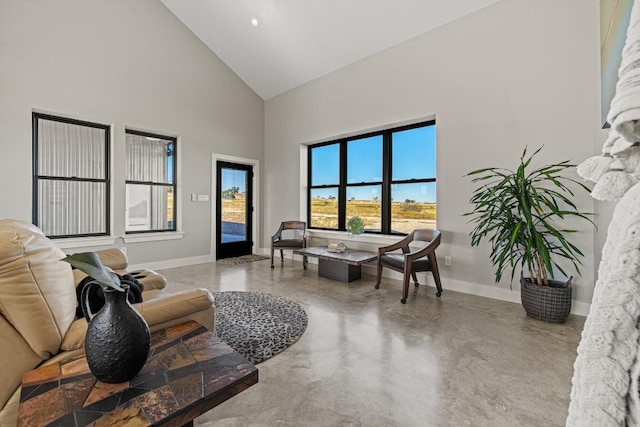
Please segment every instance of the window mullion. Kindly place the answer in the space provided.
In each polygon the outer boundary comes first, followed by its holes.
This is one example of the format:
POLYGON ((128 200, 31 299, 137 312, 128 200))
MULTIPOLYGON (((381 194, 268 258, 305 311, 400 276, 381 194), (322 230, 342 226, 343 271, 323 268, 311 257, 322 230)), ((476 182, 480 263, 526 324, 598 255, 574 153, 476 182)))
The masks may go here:
POLYGON ((346 230, 346 193, 347 171, 347 141, 343 139, 340 143, 340 179, 338 197, 338 230, 346 230))
POLYGON ((311 147, 307 147, 307 154, 308 152, 307 159, 307 226, 310 227, 312 223, 312 162, 313 150, 311 147))
POLYGON ((382 195, 382 205, 381 232, 384 234, 391 234, 391 208, 392 204, 391 197, 391 152, 392 154, 391 145, 391 133, 386 131, 383 135, 383 174, 382 195))
POLYGON ((38 133, 38 117, 34 113, 32 116, 32 171, 32 221, 34 224, 38 224, 38 211, 40 203, 39 200, 39 181, 38 177, 40 172, 39 169, 39 159, 40 155, 38 145, 39 136, 38 133))
POLYGON ((36 175, 36 178, 39 180, 63 181, 80 182, 89 182, 106 183, 109 182, 105 179, 89 178, 67 177, 54 176, 36 175))
POLYGON ((111 142, 110 133, 110 127, 106 127, 105 130, 106 135, 105 136, 106 143, 104 148, 105 152, 104 156, 105 160, 104 167, 104 176, 106 184, 105 192, 106 204, 107 208, 105 213, 106 229, 106 234, 111 234, 110 227, 111 224, 110 219, 111 210, 109 205, 111 200, 110 195, 111 188, 110 181, 111 178, 110 173, 111 169, 110 168, 110 146, 111 142))
POLYGON ((147 185, 154 186, 158 186, 173 187, 176 185, 172 183, 167 183, 151 181, 142 181, 128 180, 127 179, 126 184, 147 185))

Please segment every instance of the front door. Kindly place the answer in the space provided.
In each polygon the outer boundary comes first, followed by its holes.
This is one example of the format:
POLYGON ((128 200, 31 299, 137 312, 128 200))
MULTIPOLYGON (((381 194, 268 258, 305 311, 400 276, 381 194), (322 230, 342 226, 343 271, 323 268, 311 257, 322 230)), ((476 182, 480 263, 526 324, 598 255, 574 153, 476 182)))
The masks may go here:
POLYGON ((220 259, 250 254, 252 253, 252 218, 253 214, 252 197, 253 166, 222 161, 217 161, 217 184, 216 195, 217 211, 216 218, 217 224, 216 259, 220 259))

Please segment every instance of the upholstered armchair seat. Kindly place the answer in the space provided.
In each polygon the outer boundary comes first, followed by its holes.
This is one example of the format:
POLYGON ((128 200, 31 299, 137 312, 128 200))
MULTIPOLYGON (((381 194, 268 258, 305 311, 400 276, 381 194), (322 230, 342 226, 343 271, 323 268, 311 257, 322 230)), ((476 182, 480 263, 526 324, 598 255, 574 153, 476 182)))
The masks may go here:
MULTIPOLYGON (((383 265, 396 267, 397 270, 403 271, 405 263, 405 258, 404 254, 387 254, 380 257, 380 261, 383 265)), ((415 271, 431 271, 431 265, 428 259, 423 258, 412 261, 412 266, 415 271)))
POLYGON ((410 278, 413 278, 415 286, 419 286, 416 274, 418 272, 431 271, 433 275, 436 286, 436 296, 440 297, 442 293, 442 289, 437 262, 435 251, 439 245, 441 240, 441 235, 440 231, 433 229, 416 229, 410 233, 403 239, 393 244, 378 248, 377 278, 375 287, 377 290, 380 286, 383 268, 388 268, 403 273, 403 290, 401 303, 405 304, 408 296, 409 282, 410 278))
MULTIPOLYGON (((77 305, 75 285, 86 276, 61 260, 66 255, 53 241, 44 236, 36 226, 22 221, 5 219, 0 221, 0 341, 5 351, 0 352, 0 427, 10 427, 16 425, 21 380, 24 373, 39 366, 73 357, 84 352, 84 342, 87 326, 86 320, 75 316, 77 305)), ((189 321, 194 320, 213 331, 215 317, 212 294, 206 289, 196 289, 172 293, 165 291, 166 281, 164 277, 150 270, 140 270, 135 272, 145 289, 142 294, 143 302, 133 305, 146 320, 152 332, 189 321)), ((117 248, 96 252, 105 265, 120 273, 127 272, 128 262, 126 254, 117 248)))
MULTIPOLYGON (((306 247, 306 222, 300 221, 283 221, 276 232, 271 239, 271 268, 274 268, 274 251, 279 249, 282 265, 284 262, 283 250, 294 250, 304 248, 306 247)), ((306 270, 307 265, 307 261, 306 257, 303 257, 303 266, 306 270)))
POLYGON ((290 239, 282 239, 284 240, 280 240, 273 243, 273 247, 277 249, 278 248, 288 248, 292 247, 299 248, 303 248, 304 244, 302 240, 290 239))

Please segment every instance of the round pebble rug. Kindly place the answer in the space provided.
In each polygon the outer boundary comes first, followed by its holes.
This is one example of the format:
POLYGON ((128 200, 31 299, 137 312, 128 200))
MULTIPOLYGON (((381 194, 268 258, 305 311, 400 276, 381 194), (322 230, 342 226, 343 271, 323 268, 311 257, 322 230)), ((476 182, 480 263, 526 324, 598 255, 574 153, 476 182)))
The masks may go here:
POLYGON ((256 292, 227 291, 223 292, 213 292, 216 317, 214 333, 234 349, 255 364, 259 363, 272 357, 286 349, 298 340, 306 329, 308 320, 305 310, 297 303, 279 295, 256 292))

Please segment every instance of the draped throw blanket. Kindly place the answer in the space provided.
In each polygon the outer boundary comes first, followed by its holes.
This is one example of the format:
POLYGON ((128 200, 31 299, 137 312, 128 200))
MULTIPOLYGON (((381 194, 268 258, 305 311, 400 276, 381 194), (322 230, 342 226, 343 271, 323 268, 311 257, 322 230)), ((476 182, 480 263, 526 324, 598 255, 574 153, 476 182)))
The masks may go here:
POLYGON ((574 368, 573 385, 567 426, 577 427, 636 426, 640 425, 640 408, 638 398, 638 378, 640 372, 638 339, 640 335, 638 324, 640 316, 640 208, 640 186, 634 186, 617 205, 609 228, 590 311, 584 327, 574 368))
POLYGON ((584 178, 596 182, 591 195, 598 200, 618 200, 603 251, 590 311, 583 330, 574 367, 573 384, 567 426, 574 427, 640 426, 640 407, 638 379, 640 375, 640 344, 640 187, 637 183, 640 176, 640 47, 640 0, 634 0, 617 83, 608 118, 611 128, 609 135, 603 146, 602 155, 588 159, 578 167, 578 173, 584 178))
POLYGON ((618 75, 618 81, 616 85, 616 92, 612 101, 607 119, 611 126, 609 135, 603 146, 602 155, 590 158, 578 166, 578 174, 585 179, 597 182, 592 191, 592 196, 599 200, 619 200, 631 186, 635 185, 640 177, 640 18, 640 2, 635 0, 631 12, 630 20, 618 75))

